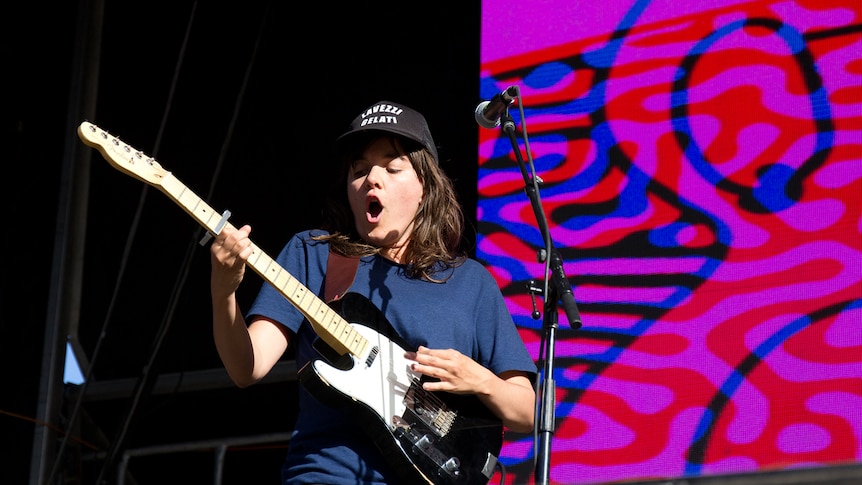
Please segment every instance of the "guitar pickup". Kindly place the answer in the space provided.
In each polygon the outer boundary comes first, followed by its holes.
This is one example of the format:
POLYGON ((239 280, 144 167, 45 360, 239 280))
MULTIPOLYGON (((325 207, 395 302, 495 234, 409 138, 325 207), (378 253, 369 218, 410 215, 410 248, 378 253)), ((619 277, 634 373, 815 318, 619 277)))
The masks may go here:
POLYGON ((418 434, 413 427, 407 426, 396 426, 395 435, 398 439, 410 445, 411 452, 415 455, 420 454, 430 460, 441 470, 451 477, 456 478, 461 474, 461 465, 460 460, 456 457, 450 457, 440 451, 435 445, 434 438, 427 434, 418 434))

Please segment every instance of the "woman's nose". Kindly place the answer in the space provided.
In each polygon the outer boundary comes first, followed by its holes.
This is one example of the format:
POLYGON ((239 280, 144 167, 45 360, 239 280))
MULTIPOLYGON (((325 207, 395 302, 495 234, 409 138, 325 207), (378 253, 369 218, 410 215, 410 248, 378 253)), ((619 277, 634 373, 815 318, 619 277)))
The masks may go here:
POLYGON ((380 187, 381 178, 379 172, 379 171, 384 170, 382 167, 376 166, 372 166, 369 170, 366 179, 366 184, 371 187, 380 187))

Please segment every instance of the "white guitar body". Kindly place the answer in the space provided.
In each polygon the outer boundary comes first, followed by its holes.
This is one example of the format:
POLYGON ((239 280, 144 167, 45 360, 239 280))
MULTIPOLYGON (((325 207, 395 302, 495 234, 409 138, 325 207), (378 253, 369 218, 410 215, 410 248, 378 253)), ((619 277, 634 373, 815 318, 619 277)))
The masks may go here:
POLYGON ((378 416, 382 424, 394 428, 393 417, 405 415, 405 398, 414 381, 421 377, 410 369, 411 362, 404 357, 405 350, 372 328, 357 324, 350 324, 358 333, 367 339, 379 352, 369 365, 352 355, 353 367, 348 370, 341 370, 323 360, 316 360, 312 362, 315 373, 325 384, 335 388, 347 396, 368 408, 378 416))

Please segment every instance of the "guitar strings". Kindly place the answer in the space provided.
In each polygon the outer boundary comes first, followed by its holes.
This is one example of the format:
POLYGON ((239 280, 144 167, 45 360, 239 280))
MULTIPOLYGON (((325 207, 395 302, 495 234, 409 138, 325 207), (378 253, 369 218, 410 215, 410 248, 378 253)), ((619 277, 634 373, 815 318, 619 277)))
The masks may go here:
POLYGON ((424 389, 421 384, 419 378, 414 378, 414 391, 413 395, 415 404, 425 410, 434 412, 433 421, 432 425, 444 434, 448 434, 454 424, 457 414, 449 409, 441 399, 435 394, 424 389))

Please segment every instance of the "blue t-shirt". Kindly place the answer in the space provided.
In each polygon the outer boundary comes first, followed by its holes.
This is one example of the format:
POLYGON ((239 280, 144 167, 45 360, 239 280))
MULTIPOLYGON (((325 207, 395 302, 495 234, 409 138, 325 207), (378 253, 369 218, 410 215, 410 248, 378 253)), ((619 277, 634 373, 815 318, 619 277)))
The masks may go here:
MULTIPOLYGON (((360 258, 355 278, 348 291, 361 295, 382 313, 385 322, 396 334, 392 339, 409 351, 421 345, 434 349, 455 349, 470 357, 497 374, 510 370, 526 371, 534 376, 537 369, 519 334, 495 280, 479 262, 469 259, 462 265, 447 271, 448 279, 443 283, 434 283, 407 277, 402 266, 377 255, 360 258)), ((300 385, 299 396, 299 412, 283 471, 284 483, 381 484, 394 479, 384 458, 346 413, 321 402, 300 385)), ((312 346, 317 336, 301 312, 272 285, 264 284, 248 312, 248 318, 259 314, 287 326, 296 335, 291 342, 296 351, 297 369, 323 357, 312 346)), ((283 248, 275 261, 294 279, 323 300, 325 293, 324 283, 329 256, 329 243, 312 241, 311 236, 321 231, 305 231, 295 235, 283 248)))

